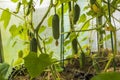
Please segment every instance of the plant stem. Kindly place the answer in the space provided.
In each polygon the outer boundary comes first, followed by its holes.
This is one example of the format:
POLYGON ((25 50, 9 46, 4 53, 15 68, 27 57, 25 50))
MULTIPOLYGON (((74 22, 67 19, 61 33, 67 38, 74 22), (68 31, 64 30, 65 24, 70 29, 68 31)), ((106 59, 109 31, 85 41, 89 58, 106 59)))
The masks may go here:
MULTIPOLYGON (((77 30, 71 32, 84 32, 96 30, 98 30, 102 27, 97 27, 99 28, 95 28, 84 30, 77 30)), ((66 32, 60 33, 63 34, 70 33, 70 31, 66 32)))
MULTIPOLYGON (((119 11, 120 11, 120 9, 119 9, 115 7, 111 4, 110 5, 111 7, 119 11)), ((102 1, 107 4, 109 3, 104 0, 102 1)))
MULTIPOLYGON (((110 25, 111 23, 111 15, 110 4, 110 0, 108 0, 108 9, 109 21, 110 25)), ((114 51, 113 40, 113 36, 112 31, 110 31, 111 39, 111 45, 113 54, 115 55, 114 51)), ((116 71, 116 67, 115 60, 113 57, 113 59, 114 71, 116 71)))
POLYGON ((51 9, 53 5, 52 4, 52 0, 51 1, 47 11, 43 17, 42 19, 37 26, 35 32, 36 30, 37 35, 39 30, 39 29, 41 26, 41 25, 47 16, 51 9))
MULTIPOLYGON (((100 55, 100 51, 103 47, 103 43, 99 44, 99 41, 100 43, 103 39, 102 27, 97 31, 97 40, 98 48, 98 52, 100 55)), ((102 26, 102 20, 102 16, 98 16, 97 18, 96 16, 96 21, 97 27, 102 26)))

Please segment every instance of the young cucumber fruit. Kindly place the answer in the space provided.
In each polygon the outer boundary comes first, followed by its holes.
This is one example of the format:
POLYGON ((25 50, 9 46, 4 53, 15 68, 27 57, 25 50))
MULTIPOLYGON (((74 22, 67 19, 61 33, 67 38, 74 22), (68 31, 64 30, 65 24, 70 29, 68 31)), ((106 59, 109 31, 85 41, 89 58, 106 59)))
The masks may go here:
POLYGON ((60 35, 59 30, 59 18, 58 14, 54 14, 52 20, 52 27, 53 37, 56 41, 56 47, 58 45, 59 33, 60 35))
POLYGON ((36 38, 32 38, 32 40, 30 42, 30 52, 34 52, 37 53, 37 42, 36 38))
POLYGON ((80 15, 80 6, 76 3, 74 7, 74 23, 75 25, 78 20, 80 15))

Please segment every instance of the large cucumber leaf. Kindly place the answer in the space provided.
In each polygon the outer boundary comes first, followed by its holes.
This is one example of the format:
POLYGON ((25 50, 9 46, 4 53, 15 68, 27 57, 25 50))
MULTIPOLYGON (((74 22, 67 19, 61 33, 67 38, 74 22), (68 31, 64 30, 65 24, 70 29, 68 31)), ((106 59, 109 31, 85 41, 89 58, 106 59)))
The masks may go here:
POLYGON ((42 73, 48 66, 52 64, 52 60, 50 56, 47 54, 40 54, 38 57, 36 53, 30 52, 29 55, 24 58, 24 62, 26 67, 27 68, 29 73, 32 78, 36 77, 42 73))
POLYGON ((98 75, 93 77, 91 80, 120 80, 120 73, 118 72, 105 72, 107 73, 102 73, 98 75))

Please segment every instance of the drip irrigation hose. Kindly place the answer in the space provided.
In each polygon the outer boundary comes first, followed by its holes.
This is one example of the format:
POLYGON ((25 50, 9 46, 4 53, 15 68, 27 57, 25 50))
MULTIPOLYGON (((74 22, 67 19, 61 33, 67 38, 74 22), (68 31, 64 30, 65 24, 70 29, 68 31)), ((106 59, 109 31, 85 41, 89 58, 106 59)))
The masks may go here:
MULTIPOLYGON (((61 39, 60 52, 60 57, 61 63, 61 67, 64 67, 64 34, 61 34, 61 39)), ((61 10, 61 33, 65 32, 64 31, 64 6, 62 2, 61 7, 62 5, 61 10)))

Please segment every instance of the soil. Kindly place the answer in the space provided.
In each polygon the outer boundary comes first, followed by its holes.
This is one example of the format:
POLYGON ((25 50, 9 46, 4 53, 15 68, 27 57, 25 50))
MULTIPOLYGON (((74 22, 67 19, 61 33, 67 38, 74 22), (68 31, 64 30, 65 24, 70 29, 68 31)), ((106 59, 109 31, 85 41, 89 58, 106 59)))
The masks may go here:
MULTIPOLYGON (((90 59, 88 56, 87 61, 83 68, 80 67, 79 58, 72 58, 65 60, 65 66, 63 67, 63 71, 59 72, 56 72, 56 77, 60 79, 56 79, 59 80, 90 80, 93 76, 97 75, 97 72, 92 63, 91 58, 90 59)), ((10 75, 10 79, 8 80, 30 80, 30 77, 28 73, 26 68, 23 66, 21 66, 21 68, 17 70, 16 71, 14 67, 13 70, 12 75, 10 75)), ((55 80, 53 76, 51 71, 50 70, 46 70, 48 71, 45 71, 39 76, 31 80, 55 80)), ((100 71, 98 72, 102 72, 104 69, 108 60, 106 60, 106 57, 101 58, 103 57, 99 58, 98 60, 99 62, 98 64, 100 71)), ((120 72, 120 62, 119 58, 120 58, 119 56, 118 59, 114 60, 116 61, 116 71, 119 72, 120 72)), ((107 72, 114 71, 112 64, 111 64, 109 68, 108 67, 107 72)))

